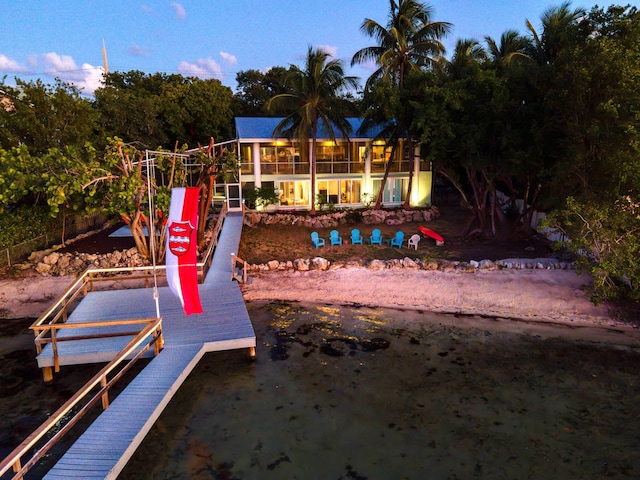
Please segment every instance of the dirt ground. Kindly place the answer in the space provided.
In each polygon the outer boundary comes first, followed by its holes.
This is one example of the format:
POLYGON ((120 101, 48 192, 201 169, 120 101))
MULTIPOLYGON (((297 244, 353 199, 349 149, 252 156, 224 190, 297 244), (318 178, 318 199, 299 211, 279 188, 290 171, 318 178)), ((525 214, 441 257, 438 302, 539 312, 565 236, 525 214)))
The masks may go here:
MULTIPOLYGON (((538 258, 558 255, 552 250, 548 241, 539 235, 533 237, 496 240, 465 239, 460 235, 469 217, 469 211, 460 207, 440 207, 441 217, 431 222, 417 223, 407 223, 397 226, 391 226, 384 224, 368 225, 361 223, 349 223, 336 227, 343 238, 343 245, 316 250, 309 239, 312 229, 296 226, 272 225, 267 226, 245 227, 243 231, 238 255, 248 262, 254 264, 277 260, 282 261, 321 256, 331 261, 344 260, 357 257, 365 260, 402 258, 408 255, 423 258, 437 258, 463 261, 488 259, 495 260, 507 258, 538 258), (399 230, 405 232, 405 241, 412 235, 418 232, 418 225, 423 225, 440 233, 445 239, 445 245, 439 247, 430 239, 421 239, 418 250, 401 249, 366 245, 351 245, 349 240, 351 229, 358 228, 365 239, 369 237, 374 228, 380 229, 384 238, 390 238, 399 230)), ((61 252, 107 253, 136 246, 131 238, 115 238, 108 235, 123 225, 116 225, 95 234, 67 245, 61 252)), ((328 239, 329 233, 333 228, 317 230, 320 236, 328 239)))

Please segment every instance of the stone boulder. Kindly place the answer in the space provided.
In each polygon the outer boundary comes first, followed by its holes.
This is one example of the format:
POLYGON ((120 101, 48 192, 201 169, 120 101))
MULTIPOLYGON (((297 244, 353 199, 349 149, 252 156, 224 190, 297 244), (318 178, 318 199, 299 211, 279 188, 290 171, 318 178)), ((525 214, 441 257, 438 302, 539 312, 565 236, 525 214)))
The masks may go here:
POLYGON ((293 263, 294 269, 300 271, 308 271, 310 268, 310 260, 308 259, 295 259, 293 263))
POLYGON ((310 265, 311 267, 316 270, 326 270, 329 268, 330 262, 327 260, 321 257, 316 257, 312 259, 311 258, 310 265))
POLYGON ((386 262, 382 261, 384 260, 378 260, 376 259, 371 261, 367 267, 368 269, 375 270, 383 270, 387 268, 386 262))
POLYGON ((413 269, 418 269, 420 268, 417 262, 412 259, 408 257, 406 257, 402 260, 402 264, 404 268, 413 269))

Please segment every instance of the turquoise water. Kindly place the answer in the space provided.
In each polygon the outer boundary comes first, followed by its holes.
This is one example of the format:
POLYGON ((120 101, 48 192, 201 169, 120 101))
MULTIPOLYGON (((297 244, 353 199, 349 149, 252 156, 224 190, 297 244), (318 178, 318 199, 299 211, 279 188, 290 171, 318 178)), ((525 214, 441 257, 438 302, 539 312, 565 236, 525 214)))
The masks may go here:
POLYGON ((437 316, 429 313, 313 306, 295 303, 248 304, 258 339, 257 361, 250 361, 246 351, 207 354, 180 389, 119 478, 124 479, 560 479, 640 478, 640 354, 636 350, 573 339, 571 329, 559 327, 539 328, 478 318, 437 316))

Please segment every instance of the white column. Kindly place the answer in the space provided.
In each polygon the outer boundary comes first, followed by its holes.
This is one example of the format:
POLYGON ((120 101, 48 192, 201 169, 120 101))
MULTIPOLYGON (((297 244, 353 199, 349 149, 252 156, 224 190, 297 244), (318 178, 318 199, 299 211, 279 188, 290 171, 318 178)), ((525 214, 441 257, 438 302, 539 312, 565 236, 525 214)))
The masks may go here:
POLYGON ((260 146, 259 142, 254 142, 252 145, 252 156, 254 175, 254 184, 255 188, 261 188, 261 173, 260 150, 260 146))
POLYGON ((413 179, 412 193, 410 201, 412 206, 418 205, 420 197, 420 181, 419 183, 420 175, 420 147, 415 145, 413 154, 414 158, 413 179))
POLYGON ((364 188, 363 192, 369 193, 372 197, 374 195, 371 177, 372 150, 372 142, 366 142, 366 153, 364 161, 364 188))

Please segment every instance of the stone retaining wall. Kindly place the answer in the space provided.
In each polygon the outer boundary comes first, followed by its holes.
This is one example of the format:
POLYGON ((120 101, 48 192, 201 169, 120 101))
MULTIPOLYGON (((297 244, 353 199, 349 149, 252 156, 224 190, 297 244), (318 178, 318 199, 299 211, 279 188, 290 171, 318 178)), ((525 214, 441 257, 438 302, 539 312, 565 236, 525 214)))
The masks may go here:
POLYGON ((275 224, 290 225, 297 225, 316 229, 337 227, 348 222, 349 215, 361 215, 363 224, 376 224, 399 225, 405 223, 416 223, 429 222, 440 217, 440 213, 437 207, 433 206, 425 209, 407 210, 375 210, 371 209, 359 210, 342 210, 314 216, 295 213, 279 213, 253 212, 246 218, 255 224, 271 225, 275 224))
POLYGON ((412 269, 435 270, 447 272, 456 272, 471 273, 483 270, 487 271, 503 269, 573 269, 575 264, 568 262, 563 262, 553 258, 521 259, 507 259, 495 261, 485 260, 465 262, 444 260, 424 260, 407 257, 402 259, 384 260, 374 260, 367 262, 360 260, 353 260, 345 262, 331 262, 321 257, 317 257, 309 259, 298 259, 291 261, 281 261, 273 260, 264 264, 255 264, 250 266, 250 272, 263 272, 289 270, 303 271, 314 270, 329 270, 343 268, 365 268, 373 270, 394 269, 412 269))

